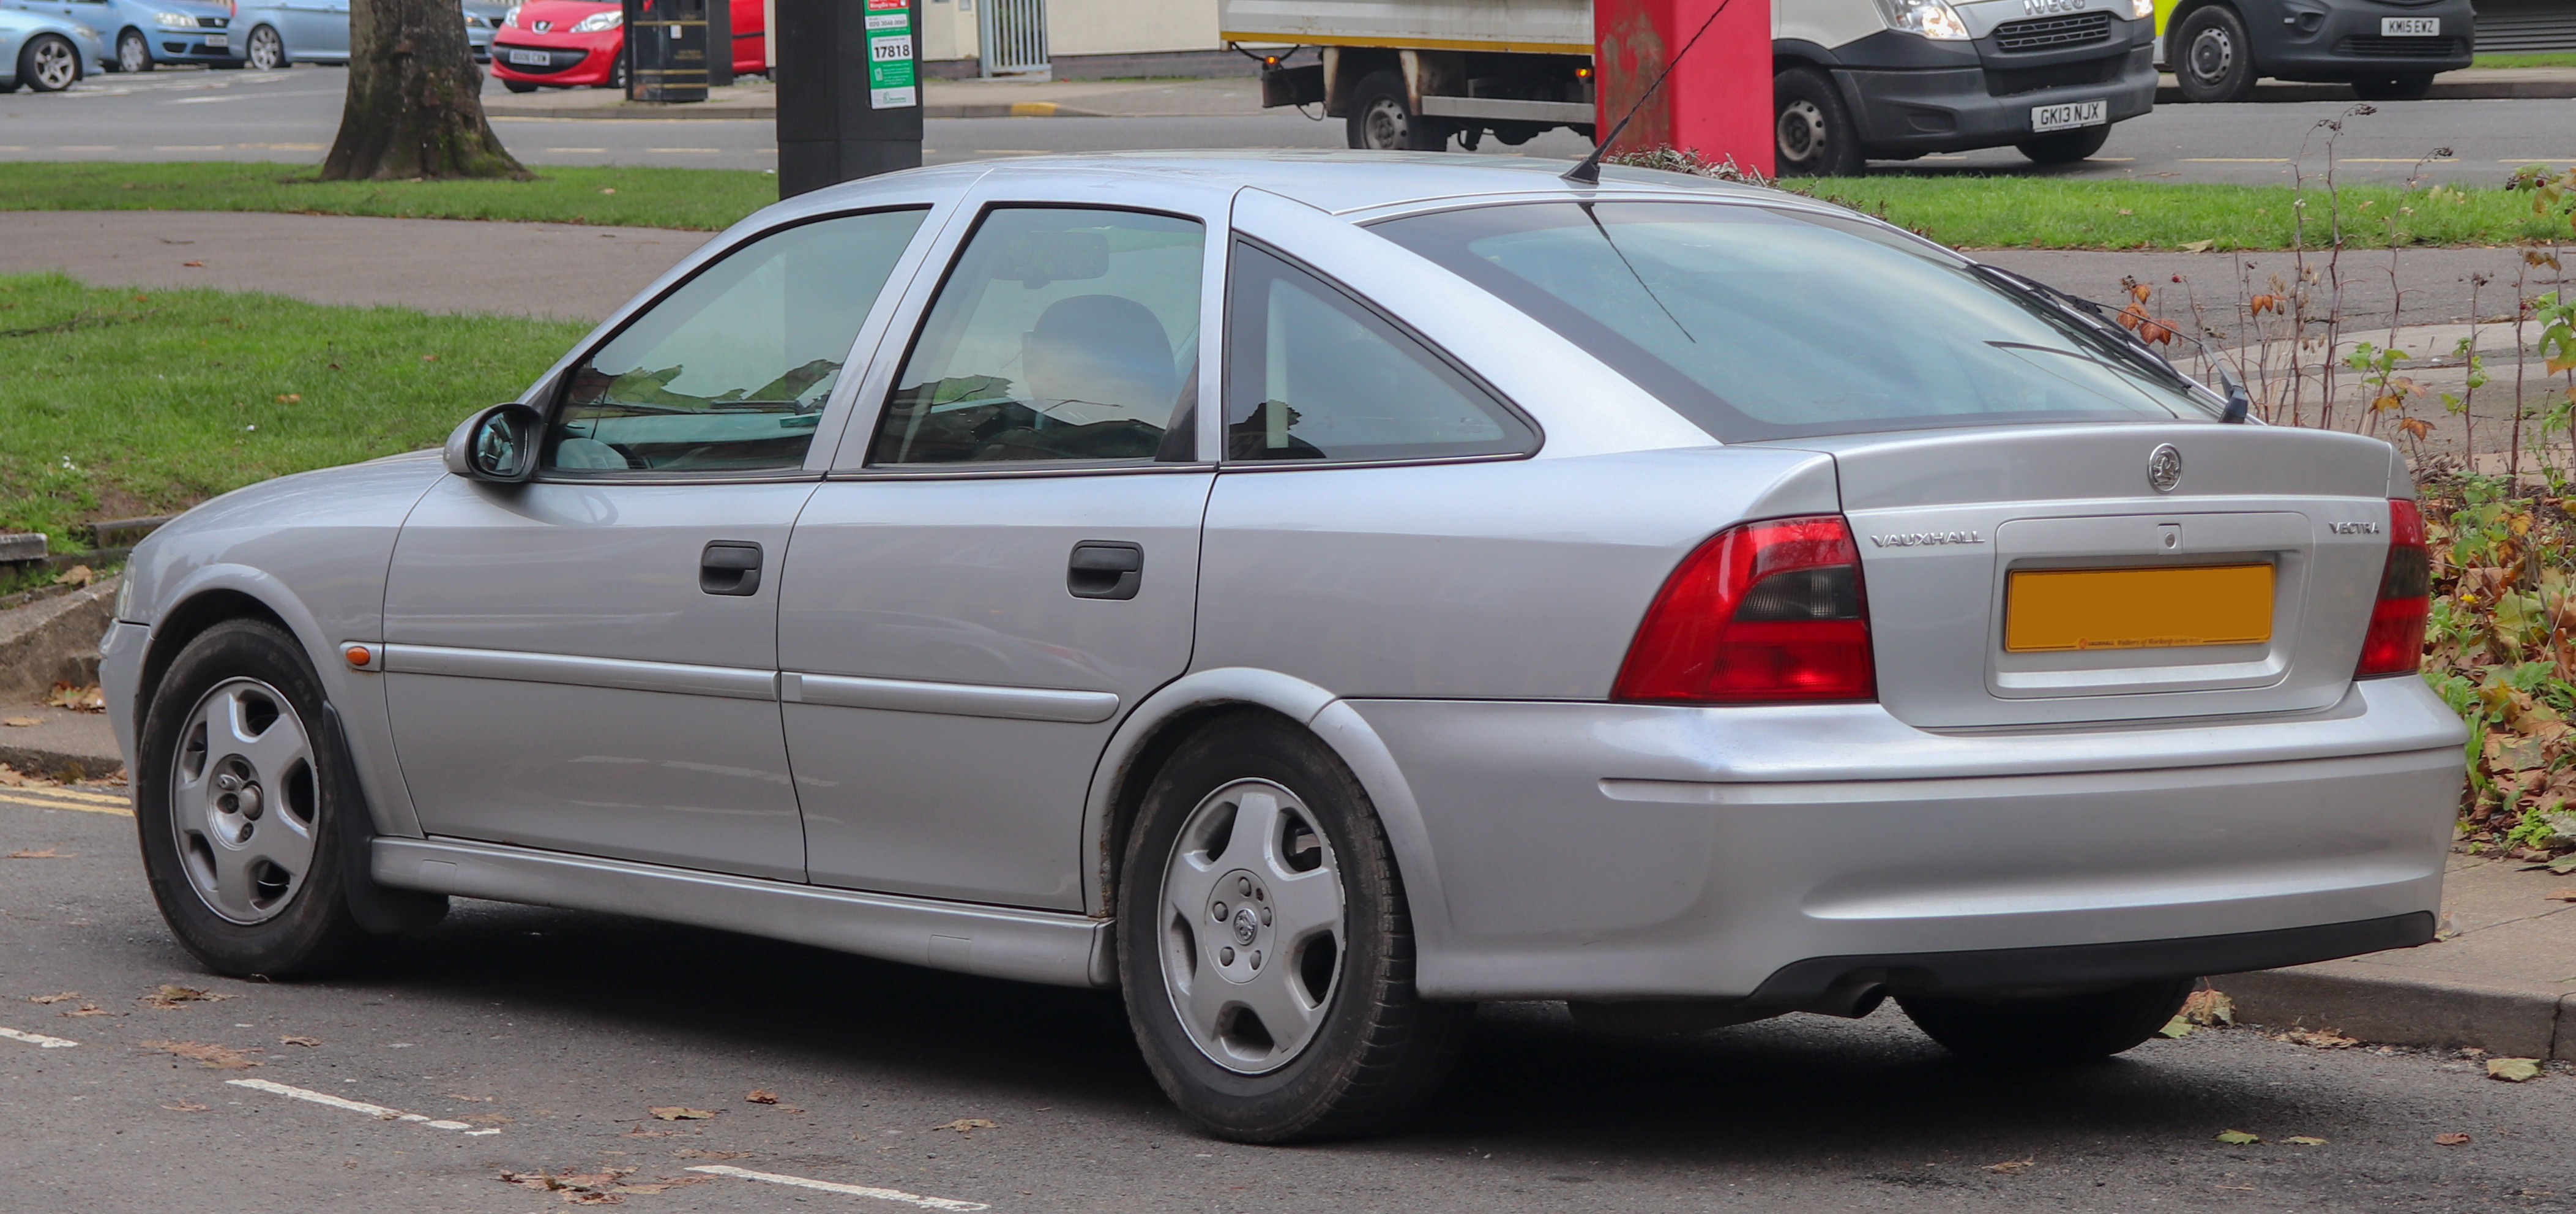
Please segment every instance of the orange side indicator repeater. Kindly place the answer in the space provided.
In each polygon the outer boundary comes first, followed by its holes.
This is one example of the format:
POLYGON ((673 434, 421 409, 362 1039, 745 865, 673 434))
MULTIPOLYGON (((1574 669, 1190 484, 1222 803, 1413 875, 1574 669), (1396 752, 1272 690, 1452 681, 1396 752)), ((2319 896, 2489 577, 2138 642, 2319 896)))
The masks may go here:
POLYGON ((366 669, 373 667, 375 659, 375 652, 367 645, 351 644, 344 648, 344 658, 353 668, 366 669))

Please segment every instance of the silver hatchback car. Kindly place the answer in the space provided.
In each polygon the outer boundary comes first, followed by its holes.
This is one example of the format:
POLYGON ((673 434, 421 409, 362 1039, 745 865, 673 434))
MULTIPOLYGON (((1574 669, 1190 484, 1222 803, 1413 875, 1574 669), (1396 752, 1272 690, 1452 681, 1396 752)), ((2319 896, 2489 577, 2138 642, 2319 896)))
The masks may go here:
POLYGON ((1681 1030, 1804 1011, 1858 1017, 1892 995, 1931 1036, 1968 1057, 2076 1061, 2129 1049, 2166 1021, 2197 975, 2308 962, 2429 940, 2462 765, 2463 726, 2415 675, 2427 605, 2424 536, 2406 469, 2377 439, 2259 425, 2085 308, 1863 216, 1776 192, 1618 169, 1585 186, 1529 162, 1285 153, 1032 160, 898 173, 795 198, 746 219, 631 301, 515 401, 467 418, 445 449, 273 480, 203 504, 141 545, 103 652, 153 890, 178 939, 219 972, 291 975, 437 918, 451 895, 646 915, 1005 979, 1122 989, 1144 1057, 1177 1104, 1214 1134, 1266 1142, 1384 1126, 1438 1084, 1477 1000, 1565 1000, 1597 1023, 1681 1030))

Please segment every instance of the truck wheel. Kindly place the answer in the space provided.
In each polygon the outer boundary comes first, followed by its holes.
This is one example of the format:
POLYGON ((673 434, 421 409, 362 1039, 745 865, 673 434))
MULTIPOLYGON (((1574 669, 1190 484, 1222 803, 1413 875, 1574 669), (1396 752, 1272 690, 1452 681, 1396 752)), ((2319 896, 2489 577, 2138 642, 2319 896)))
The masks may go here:
POLYGON ((2037 165, 2056 165, 2080 162, 2100 150, 2106 142, 2111 127, 2104 125, 2038 136, 2016 145, 2021 153, 2037 165))
POLYGON ((2197 980, 2182 978, 2146 981, 2110 990, 2068 996, 1989 999, 1966 997, 1898 996, 1898 1003, 1919 1028, 1952 1053, 1979 1064, 2022 1067, 2065 1066, 2109 1057, 2141 1044, 2171 1020, 2179 1010, 2197 980))
POLYGON ((1835 86, 1823 73, 1807 67, 1780 72, 1774 79, 1776 146, 1776 165, 1779 176, 1853 176, 1863 172, 1863 154, 1857 130, 1835 86))
POLYGON ((2184 99, 2199 103, 2239 102, 2251 96, 2256 77, 2251 44, 2244 22, 2233 9, 2222 5, 2211 5, 2194 11, 2181 25, 2171 44, 2181 49, 2173 64, 2184 99))
POLYGON ((2365 100, 2380 101, 2420 100, 2428 95, 2434 79, 2431 73, 2412 73, 2400 75, 2353 80, 2352 86, 2358 96, 2365 100))
POLYGON ((1354 149, 1435 151, 1444 150, 1449 132, 1437 121, 1412 115, 1407 92, 1401 72, 1383 69, 1365 76, 1356 87, 1346 121, 1347 145, 1354 149))

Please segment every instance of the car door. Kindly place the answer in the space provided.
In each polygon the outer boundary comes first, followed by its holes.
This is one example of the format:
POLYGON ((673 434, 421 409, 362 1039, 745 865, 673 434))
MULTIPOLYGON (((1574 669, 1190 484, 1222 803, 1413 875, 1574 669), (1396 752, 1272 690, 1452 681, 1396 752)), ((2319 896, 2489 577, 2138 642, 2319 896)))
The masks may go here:
POLYGON ((515 487, 449 477, 433 487, 405 522, 386 587, 387 692, 402 771, 428 833, 767 877, 803 879, 805 848, 776 705, 777 573, 792 524, 824 470, 814 437, 848 408, 841 371, 880 299, 928 211, 909 207, 832 216, 767 232, 703 266, 558 375, 535 482, 515 487))
POLYGON ((307 60, 319 59, 342 60, 348 56, 350 44, 350 12, 347 0, 287 0, 285 11, 286 28, 283 32, 290 53, 297 58, 307 60))
POLYGON ((781 598, 782 708, 807 825, 808 865, 815 883, 1037 908, 1079 909, 1086 784, 1121 714, 1189 664, 1201 518, 1213 476, 1195 402, 1213 390, 1225 195, 1185 183, 1148 191, 1128 181, 1053 172, 1048 194, 1084 198, 1082 207, 1051 206, 997 186, 982 193, 939 285, 918 286, 920 321, 877 360, 900 370, 870 384, 831 474, 796 525, 781 598))

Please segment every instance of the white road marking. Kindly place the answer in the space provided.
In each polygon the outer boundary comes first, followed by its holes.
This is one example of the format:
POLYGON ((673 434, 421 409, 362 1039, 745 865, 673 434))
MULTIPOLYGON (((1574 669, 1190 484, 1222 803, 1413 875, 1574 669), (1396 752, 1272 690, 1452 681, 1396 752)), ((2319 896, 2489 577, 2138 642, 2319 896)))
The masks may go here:
POLYGON ((925 1196, 889 1189, 843 1184, 780 1174, 760 1172, 727 1165, 701 1165, 685 1169, 694 1172, 728 1176, 814 1190, 893 1201, 931 1209, 953 1211, 982 1211, 990 1208, 986 1203, 925 1196))
POLYGON ((2288 163, 2288 158, 2270 157, 2188 157, 2180 159, 2186 163, 2288 163))
POLYGON ((78 1042, 61 1038, 0 1027, 0 1038, 19 1041, 48 1049, 78 1046, 78 1042))
POLYGON ((442 1130, 464 1131, 468 1136, 496 1135, 501 1132, 497 1127, 476 1129, 466 1122, 430 1118, 368 1103, 349 1100, 324 1093, 260 1079, 235 1079, 226 1081, 229 1085, 243 1087, 371 1116, 381 1120, 415 1123, 442 1130))
POLYGON ((646 149, 652 153, 666 154, 683 153, 708 154, 719 154, 723 149, 711 148, 685 147, 654 147, 646 149))

